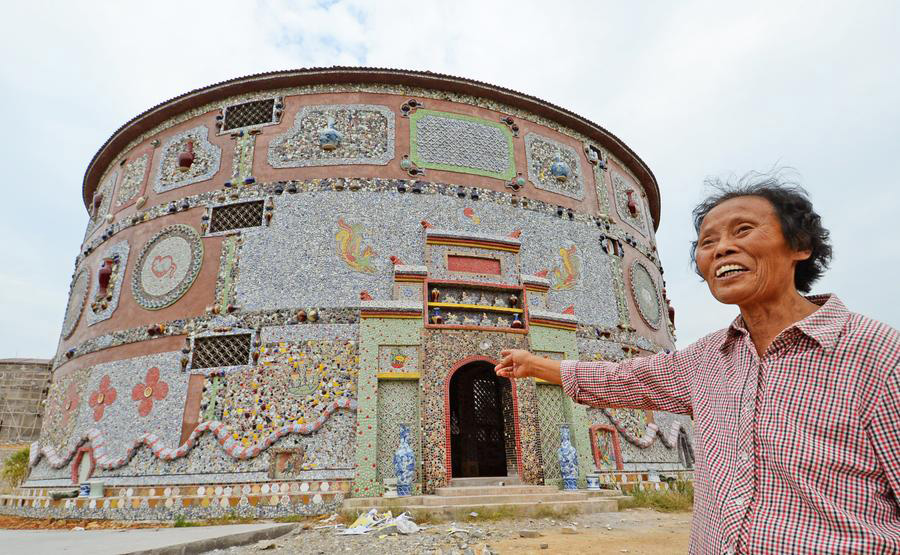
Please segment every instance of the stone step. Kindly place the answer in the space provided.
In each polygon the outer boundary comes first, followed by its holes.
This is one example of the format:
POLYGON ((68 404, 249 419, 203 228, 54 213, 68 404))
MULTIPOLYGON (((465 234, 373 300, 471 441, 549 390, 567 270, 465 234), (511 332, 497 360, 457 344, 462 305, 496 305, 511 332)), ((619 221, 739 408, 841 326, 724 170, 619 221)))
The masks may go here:
POLYGON ((380 510, 410 507, 410 508, 423 506, 423 500, 425 496, 408 496, 391 498, 383 497, 373 497, 365 498, 357 497, 345 499, 343 505, 343 509, 365 510, 376 508, 380 510))
POLYGON ((440 487, 435 489, 436 496, 460 496, 483 495, 499 495, 522 494, 556 493, 560 491, 558 487, 552 486, 518 485, 512 485, 508 486, 488 486, 440 487))
MULTIPOLYGON (((561 517, 581 513, 618 512, 618 499, 604 497, 585 500, 540 502, 501 503, 427 506, 417 505, 397 505, 390 508, 396 514, 407 510, 415 521, 420 522, 427 520, 446 520, 467 521, 482 518, 543 517, 561 517), (478 513, 477 517, 470 517, 472 512, 478 513)), ((350 509, 346 500, 342 509, 342 515, 351 520, 367 509, 362 507, 350 509)))
POLYGON ((479 487, 490 486, 498 486, 501 482, 507 485, 522 485, 521 479, 517 476, 499 476, 495 477, 482 477, 460 478, 452 478, 450 485, 452 487, 470 487, 475 486, 479 487))
POLYGON ((489 504, 537 503, 589 500, 589 496, 585 493, 571 492, 561 492, 555 493, 537 493, 502 495, 439 496, 426 496, 423 500, 423 506, 449 506, 489 504))

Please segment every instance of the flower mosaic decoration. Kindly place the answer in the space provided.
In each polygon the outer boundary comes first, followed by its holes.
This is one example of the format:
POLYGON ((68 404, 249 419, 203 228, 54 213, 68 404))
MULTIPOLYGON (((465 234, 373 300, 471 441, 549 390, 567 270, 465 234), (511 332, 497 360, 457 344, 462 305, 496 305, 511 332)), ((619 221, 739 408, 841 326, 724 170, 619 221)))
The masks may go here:
POLYGON ((372 257, 376 254, 371 246, 362 247, 362 243, 364 236, 364 230, 362 225, 358 224, 348 224, 340 217, 337 223, 339 230, 335 237, 337 250, 337 254, 349 267, 358 272, 367 273, 375 273, 372 257))
POLYGON ((80 400, 84 385, 90 373, 90 368, 76 370, 61 376, 54 377, 54 382, 48 394, 47 405, 42 424, 41 443, 56 450, 66 450, 78 419, 77 414, 80 404, 80 400))
POLYGON ((135 385, 132 391, 132 400, 139 402, 138 410, 139 414, 143 417, 147 416, 152 410, 154 400, 161 401, 168 395, 169 387, 166 382, 160 380, 160 371, 158 367, 153 367, 148 370, 145 378, 145 382, 135 385))
POLYGON ((112 405, 115 401, 117 397, 117 393, 116 389, 110 386, 110 379, 109 375, 104 375, 99 385, 99 389, 93 392, 89 399, 89 405, 93 410, 93 417, 95 422, 99 422, 102 418, 106 407, 112 405))
POLYGON ((560 264, 551 271, 548 276, 551 282, 551 287, 555 290, 570 290, 575 288, 580 281, 581 276, 582 262, 581 258, 576 252, 576 245, 572 245, 570 248, 559 248, 560 264))
POLYGON ((245 447, 254 445, 275 433, 284 426, 293 424, 304 425, 319 423, 330 415, 328 408, 334 401, 355 398, 358 360, 356 343, 352 341, 309 340, 296 343, 271 343, 260 348, 259 364, 234 372, 207 377, 201 402, 201 413, 206 420, 219 420, 226 426, 234 440, 245 447))

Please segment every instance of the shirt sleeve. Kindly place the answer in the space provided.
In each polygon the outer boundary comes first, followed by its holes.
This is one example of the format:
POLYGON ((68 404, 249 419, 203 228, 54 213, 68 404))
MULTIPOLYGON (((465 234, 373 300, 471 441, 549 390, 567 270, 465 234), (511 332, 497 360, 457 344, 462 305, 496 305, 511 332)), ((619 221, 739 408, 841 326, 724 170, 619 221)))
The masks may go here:
POLYGON ((681 351, 628 359, 620 363, 563 361, 561 365, 561 383, 566 394, 579 403, 597 407, 622 408, 636 408, 692 415, 691 387, 699 355, 703 349, 702 340, 681 351))
POLYGON ((876 455, 886 476, 889 486, 893 493, 894 500, 900 504, 900 462, 900 408, 900 368, 895 366, 889 375, 881 391, 881 396, 868 427, 868 434, 876 455))

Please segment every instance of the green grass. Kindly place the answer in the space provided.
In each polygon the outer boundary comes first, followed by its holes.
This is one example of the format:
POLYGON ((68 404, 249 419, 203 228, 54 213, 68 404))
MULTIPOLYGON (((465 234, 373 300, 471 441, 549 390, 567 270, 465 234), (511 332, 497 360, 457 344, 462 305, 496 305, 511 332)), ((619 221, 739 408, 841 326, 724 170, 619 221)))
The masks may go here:
POLYGON ((619 509, 636 508, 650 508, 662 512, 690 512, 693 507, 694 490, 692 483, 681 481, 671 483, 669 490, 640 490, 636 489, 630 493, 631 499, 619 501, 619 509))
POLYGON ((12 454, 3 461, 2 469, 0 469, 0 475, 3 479, 10 487, 15 488, 19 486, 27 476, 30 448, 27 446, 12 454))

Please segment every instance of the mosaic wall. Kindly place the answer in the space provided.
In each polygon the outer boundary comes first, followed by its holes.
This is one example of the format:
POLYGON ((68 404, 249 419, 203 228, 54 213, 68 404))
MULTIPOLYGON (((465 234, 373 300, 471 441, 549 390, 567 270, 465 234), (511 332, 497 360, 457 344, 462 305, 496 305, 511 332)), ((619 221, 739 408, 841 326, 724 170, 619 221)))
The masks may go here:
POLYGON ((126 240, 115 244, 105 251, 99 259, 110 265, 110 271, 108 283, 104 291, 100 291, 100 284, 101 266, 94 273, 95 277, 88 299, 88 309, 86 313, 86 319, 89 325, 109 319, 116 310, 124 283, 124 276, 127 265, 129 250, 129 245, 126 240))
MULTIPOLYGON (((560 433, 561 426, 568 423, 565 413, 565 404, 566 397, 560 386, 539 384, 536 387, 537 392, 539 428, 544 477, 544 484, 561 486, 562 481, 557 452, 561 444, 560 433)), ((579 457, 584 455, 579 452, 579 457)))
POLYGON ((61 334, 63 338, 68 338, 74 331, 80 318, 82 310, 84 306, 89 286, 90 274, 86 267, 83 267, 76 272, 71 284, 68 302, 63 322, 61 334))
POLYGON ((409 444, 416 456, 417 471, 414 480, 414 494, 420 491, 422 478, 421 470, 422 464, 422 453, 420 433, 421 427, 419 412, 419 380, 380 380, 378 384, 378 424, 377 444, 378 448, 377 479, 381 481, 396 478, 393 463, 393 455, 399 444, 399 437, 400 424, 406 424, 410 430, 409 444))
POLYGON ((387 106, 350 104, 338 105, 304 106, 297 115, 293 127, 285 133, 273 139, 269 145, 268 160, 270 165, 277 168, 355 164, 367 164, 384 165, 394 158, 395 120, 393 112, 387 106))
POLYGON ((597 456, 594 461, 595 467, 601 471, 613 471, 619 469, 616 457, 615 438, 613 432, 607 429, 600 428, 593 431, 594 437, 594 441, 596 441, 597 451, 597 456))
POLYGON ((88 436, 94 446, 103 446, 103 455, 109 460, 127 461, 134 447, 144 434, 153 434, 156 439, 154 448, 178 448, 187 386, 187 374, 182 372, 179 362, 182 353, 171 352, 109 362, 75 372, 66 377, 67 382, 51 389, 51 406, 56 406, 55 415, 45 420, 50 427, 45 429, 39 441, 39 449, 32 449, 32 461, 36 462, 40 456, 46 456, 53 467, 60 469, 60 477, 68 476, 69 471, 66 465, 80 441, 88 436))
POLYGON ((110 212, 110 208, 112 204, 112 197, 118 176, 118 171, 112 171, 101 183, 93 197, 92 204, 89 210, 91 214, 85 234, 85 240, 89 237, 94 230, 103 225, 105 217, 110 212))
POLYGON ((137 303, 148 310, 158 310, 174 303, 185 294, 198 274, 203 260, 203 245, 197 232, 190 226, 178 224, 164 228, 146 243, 139 254, 132 275, 132 292, 137 303))
MULTIPOLYGON (((208 375, 205 380, 201 409, 202 420, 223 422, 234 440, 246 447, 259 445, 285 425, 293 423, 300 425, 314 423, 326 414, 323 409, 336 400, 355 397, 358 360, 355 341, 309 340, 301 343, 274 343, 261 346, 259 364, 223 375, 208 375)), ((316 464, 310 459, 307 464, 316 464)))
POLYGON ((518 285, 519 269, 518 255, 514 253, 480 248, 462 248, 440 245, 429 245, 426 262, 429 267, 429 275, 432 280, 453 280, 472 281, 510 285, 518 285), (499 260, 501 271, 500 275, 480 274, 447 270, 447 256, 459 255, 473 257, 480 257, 499 260))
POLYGON ((145 154, 137 158, 126 164, 123 178, 116 195, 116 206, 119 207, 129 203, 140 192, 146 176, 146 172, 149 160, 149 156, 145 154))
POLYGON ((633 228, 645 237, 650 237, 647 218, 648 210, 644 201, 640 193, 640 189, 632 184, 629 179, 616 172, 612 171, 612 180, 615 198, 616 209, 620 219, 633 228), (629 198, 628 191, 632 192, 631 197, 637 210, 633 214, 628 207, 629 198))
MULTIPOLYGON (((244 230, 235 303, 249 310, 318 306, 358 307, 360 291, 366 290, 375 299, 388 299, 393 297, 393 265, 389 259, 392 255, 411 265, 424 265, 425 237, 420 222, 425 219, 439 229, 460 229, 458 214, 467 204, 455 196, 430 194, 372 193, 361 191, 327 191, 275 197, 276 215, 269 227, 244 230), (352 236, 338 240, 341 220, 348 227, 357 226, 352 236), (322 213, 331 215, 323 226, 322 213), (295 241, 298 236, 304 237, 302 244, 295 241), (314 275, 328 279, 310 279, 314 275)), ((599 239, 601 232, 594 226, 512 206, 485 203, 479 212, 480 224, 469 223, 462 231, 505 236, 520 228, 522 248, 519 258, 522 274, 559 276, 559 287, 548 294, 548 309, 559 313, 572 304, 580 321, 612 327, 620 321, 617 294, 611 285, 621 273, 620 259, 601 254, 599 239), (561 249, 573 253, 566 260, 561 253, 561 249)), ((445 277, 434 263, 429 270, 436 270, 436 277, 445 277)))
POLYGON ((234 154, 232 160, 232 180, 237 183, 241 183, 252 175, 252 169, 255 151, 256 133, 239 132, 233 136, 234 144, 234 154))
POLYGON ((579 200, 583 200, 585 195, 584 176, 579 154, 575 148, 552 139, 528 132, 525 137, 525 141, 529 180, 538 188, 570 197, 579 200))
POLYGON ((176 134, 168 138, 160 149, 155 170, 153 186, 155 193, 161 193, 212 178, 219 171, 221 160, 221 148, 208 140, 209 129, 202 125, 176 134), (186 168, 180 165, 179 157, 183 153, 192 152, 193 156, 190 165, 186 168))
POLYGON ((87 402, 86 383, 90 376, 90 369, 78 369, 59 377, 55 377, 53 385, 50 389, 47 400, 44 414, 40 439, 41 444, 61 453, 66 453, 73 449, 77 443, 72 434, 76 429, 82 407, 87 402))
MULTIPOLYGON (((545 308, 556 313, 573 306, 581 323, 610 327, 627 316, 613 286, 623 273, 618 259, 600 254, 599 231, 585 215, 561 217, 537 201, 526 211, 503 193, 484 191, 462 200, 448 185, 424 183, 422 195, 402 195, 392 180, 320 180, 309 183, 288 182, 275 187, 300 188, 304 194, 276 196, 273 226, 248 229, 224 245, 216 298, 221 310, 232 303, 241 307, 239 313, 174 322, 167 334, 198 333, 221 327, 263 328, 259 365, 206 372, 200 427, 170 461, 160 456, 175 448, 168 437, 159 437, 160 450, 145 442, 128 444, 128 465, 97 468, 109 480, 135 480, 131 472, 174 480, 212 472, 211 479, 330 476, 349 478, 355 461, 357 483, 374 485, 384 475, 397 419, 414 418, 417 381, 375 381, 375 372, 422 371, 423 427, 411 426, 417 445, 426 439, 419 476, 431 488, 446 481, 443 391, 445 374, 455 360, 478 353, 493 357, 501 347, 526 347, 528 336, 482 332, 429 334, 420 352, 421 319, 370 325, 358 320, 361 291, 377 299, 393 298, 392 256, 408 264, 423 264, 426 251, 446 255, 453 249, 426 249, 420 222, 484 234, 521 233, 522 253, 503 262, 503 278, 517 282, 519 273, 544 276, 551 284, 545 308), (318 325, 295 321, 297 307, 321 315, 318 325), (368 374, 359 376, 359 407, 349 383, 358 367, 368 374), (357 332, 360 336, 359 355, 350 368, 340 366, 353 357, 357 332), (355 453, 351 433, 365 449, 355 453), (300 425, 301 433, 281 433, 300 425)), ((274 167, 290 167, 339 164, 386 164, 394 158, 394 113, 382 105, 307 106, 298 114, 291 130, 271 142, 267 156, 274 167)), ((134 385, 124 379, 129 372, 110 363, 86 370, 81 385, 59 391, 64 408, 56 415, 63 436, 66 414, 79 420, 72 439, 86 429, 95 430, 94 439, 123 433, 108 422, 156 418, 157 410, 180 395, 181 409, 166 411, 181 419, 188 374, 172 375, 179 359, 172 358, 167 364, 132 370, 134 385), (124 404, 131 405, 132 415, 121 414, 124 404)), ((421 166, 510 179, 515 176, 511 134, 505 124, 419 109, 411 117, 412 158, 421 166)), ((144 244, 135 267, 134 297, 147 309, 160 308, 177 300, 190 287, 203 256, 199 240, 171 235, 144 244)), ((209 142, 203 125, 174 136, 164 143, 154 174, 154 188, 158 193, 210 178, 219 168, 221 149, 209 142), (188 168, 178 168, 191 140, 194 156, 188 168)), ((527 144, 529 175, 536 186, 575 198, 584 198, 584 178, 577 150, 537 135, 527 144)), ((524 380, 517 387, 523 477, 529 481, 541 479, 547 464, 539 445, 538 410, 546 388, 524 380)), ((137 327, 90 339, 72 350, 74 358, 96 350, 149 338, 137 327)), ((146 155, 127 165, 116 203, 126 205, 140 190, 148 162, 146 155)), ((255 136, 236 136, 231 178, 244 180, 251 174, 255 136)), ((53 457, 42 457, 31 476, 65 480, 69 467, 53 468, 53 457)), ((272 193, 272 185, 250 185, 229 195, 272 193)), ((190 196, 188 206, 206 203, 219 192, 190 196)), ((158 422, 153 431, 165 428, 177 438, 181 426, 158 422)), ((164 207, 149 208, 145 220, 165 215, 164 207)), ((112 188, 104 196, 98 215, 108 211, 112 188)), ((134 225, 124 221, 110 225, 110 234, 134 225)), ((432 278, 446 268, 431 257, 432 278)), ((543 346, 555 353, 572 353, 573 347, 543 346)), ((573 422, 580 423, 579 408, 566 407, 573 422)), ((110 459, 122 451, 115 440, 109 449, 110 459)), ((481 98, 469 102, 497 108, 481 98)), ((578 446, 581 460, 590 454, 578 446)))
MULTIPOLYGON (((422 320, 417 318, 365 318, 360 321, 359 346, 360 374, 358 380, 358 422, 356 442, 356 471, 352 488, 353 495, 363 497, 381 495, 384 486, 378 477, 379 451, 382 447, 378 444, 380 430, 378 397, 380 381, 377 377, 380 353, 394 345, 401 345, 407 348, 421 342, 422 320)), ((411 436, 425 437, 418 428, 411 426, 411 436)), ((417 479, 421 482, 423 478, 421 474, 417 479)))
POLYGON ((378 362, 378 369, 379 373, 418 372, 421 366, 419 352, 419 347, 416 345, 384 345, 379 347, 378 362))
MULTIPOLYGON (((423 347, 423 366, 421 382, 423 403, 424 474, 426 492, 447 484, 445 393, 448 373, 460 360, 476 355, 493 359, 502 348, 527 348, 527 339, 523 335, 489 332, 469 332, 453 330, 432 331, 426 329, 423 347)), ((542 474, 537 416, 537 400, 533 381, 521 380, 516 383, 520 448, 522 458, 520 472, 525 481, 532 482, 539 480, 542 474)))
POLYGON ((630 284, 631 293, 642 317, 647 324, 654 329, 658 329, 663 320, 662 309, 662 303, 660 299, 660 294, 655 282, 646 266, 636 259, 632 264, 630 270, 631 279, 630 284))
POLYGON ((512 135, 506 125, 464 115, 420 109, 410 116, 410 130, 411 160, 420 167, 480 175, 502 179, 512 179, 515 175, 512 135))

